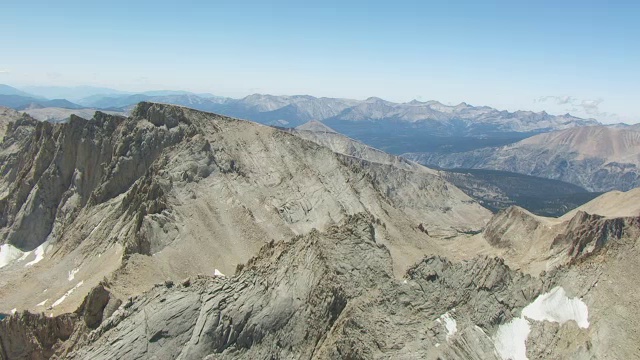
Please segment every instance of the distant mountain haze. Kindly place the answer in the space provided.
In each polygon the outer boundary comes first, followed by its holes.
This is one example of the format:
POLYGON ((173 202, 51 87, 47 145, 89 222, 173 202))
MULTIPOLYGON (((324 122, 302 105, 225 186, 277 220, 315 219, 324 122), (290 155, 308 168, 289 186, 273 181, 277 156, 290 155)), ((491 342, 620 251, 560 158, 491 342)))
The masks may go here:
POLYGON ((18 89, 4 84, 0 84, 0 95, 8 95, 17 96, 28 97, 37 98, 38 96, 18 89))
POLYGON ((592 191, 629 190, 640 185, 640 131, 634 126, 619 128, 607 126, 587 126, 540 134, 507 146, 479 149, 467 152, 449 153, 408 153, 405 157, 423 164, 439 166, 445 168, 468 168, 501 170, 565 181, 592 191))
MULTIPOLYGON (((48 104, 24 98, 0 99, 0 105, 20 110, 44 107, 100 109, 118 112, 129 112, 138 102, 147 101, 185 106, 204 111, 250 120, 264 124, 292 128, 313 120, 320 121, 336 131, 380 149, 397 155, 409 152, 439 152, 444 153, 468 151, 484 147, 507 145, 539 133, 590 125, 598 125, 597 120, 583 119, 569 115, 552 115, 545 112, 519 111, 512 112, 499 110, 485 106, 473 106, 463 102, 454 106, 446 105, 436 101, 412 101, 404 103, 396 103, 373 97, 363 100, 320 97, 305 95, 281 96, 262 94, 254 94, 238 99, 219 97, 209 94, 197 94, 184 91, 165 90, 130 93, 107 88, 86 87, 29 87, 25 89, 37 94, 73 96, 74 104, 48 104)), ((13 93, 20 90, 11 87, 13 93)))
POLYGON ((568 114, 557 116, 545 112, 519 111, 514 112, 502 111, 484 106, 474 106, 464 103, 453 106, 445 105, 437 101, 396 103, 373 97, 363 100, 317 97, 305 95, 282 96, 259 94, 253 94, 240 99, 210 96, 211 94, 196 94, 178 91, 157 91, 134 94, 123 94, 93 95, 78 100, 78 104, 88 108, 106 109, 112 111, 130 111, 139 101, 148 101, 185 106, 196 109, 254 121, 269 125, 292 128, 313 120, 320 121, 339 132, 382 150, 395 154, 410 152, 460 152, 484 147, 510 144, 539 133, 581 126, 600 124, 595 120, 578 118, 568 114))

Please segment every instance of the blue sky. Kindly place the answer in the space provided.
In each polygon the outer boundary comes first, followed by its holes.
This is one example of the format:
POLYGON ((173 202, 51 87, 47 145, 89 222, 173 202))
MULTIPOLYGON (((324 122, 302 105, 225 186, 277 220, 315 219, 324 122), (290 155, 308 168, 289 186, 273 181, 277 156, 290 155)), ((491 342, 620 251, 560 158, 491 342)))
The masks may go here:
POLYGON ((511 110, 522 109, 574 114, 606 121, 640 122, 640 3, 629 1, 385 1, 325 1, 308 4, 298 1, 102 1, 22 1, 4 0, 0 14, 0 82, 15 86, 32 85, 98 85, 126 90, 179 89, 237 97, 253 93, 290 94, 359 98, 376 96, 395 101, 434 100, 454 104, 462 102, 511 110))

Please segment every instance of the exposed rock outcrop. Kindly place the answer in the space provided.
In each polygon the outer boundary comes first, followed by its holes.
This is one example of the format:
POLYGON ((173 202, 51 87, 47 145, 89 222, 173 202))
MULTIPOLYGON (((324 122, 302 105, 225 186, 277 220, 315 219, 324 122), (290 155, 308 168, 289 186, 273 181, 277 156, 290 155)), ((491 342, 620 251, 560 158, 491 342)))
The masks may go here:
POLYGON ((601 249, 609 242, 619 240, 624 237, 636 238, 640 236, 640 217, 614 218, 608 218, 598 215, 593 215, 580 211, 567 223, 563 232, 555 237, 552 244, 553 248, 566 248, 567 254, 571 259, 578 259, 601 249))
POLYGON ((68 340, 73 333, 76 317, 72 314, 66 314, 52 318, 48 317, 43 314, 33 314, 26 312, 10 316, 0 322, 0 355, 3 360, 20 359, 49 359, 63 346, 63 342, 68 340))
POLYGON ((49 315, 71 310, 79 305, 87 291, 107 277, 115 293, 124 299, 168 278, 176 282, 191 274, 231 273, 236 266, 249 259, 267 240, 282 240, 317 229, 323 229, 355 213, 367 212, 386 225, 380 236, 396 260, 394 272, 400 273, 426 253, 432 253, 434 234, 478 231, 489 217, 488 212, 432 170, 390 156, 362 159, 340 153, 280 130, 248 122, 169 105, 140 103, 128 118, 98 113, 90 121, 72 116, 69 122, 62 124, 43 123, 24 116, 9 126, 5 140, 0 146, 0 243, 16 254, 0 271, 0 311, 5 312, 17 307, 40 311, 49 307, 49 315), (429 228, 429 235, 416 231, 415 225, 421 223, 429 228))
POLYGON ((52 317, 47 316, 43 313, 33 314, 26 311, 12 315, 0 322, 0 359, 4 360, 21 359, 45 359, 62 357, 74 347, 90 329, 97 328, 104 318, 109 318, 113 312, 120 306, 121 301, 113 297, 111 293, 102 286, 97 286, 91 290, 80 307, 75 312, 52 317))
POLYGON ((20 119, 22 115, 16 111, 12 109, 0 106, 0 142, 4 138, 7 128, 10 122, 14 122, 20 119))
MULTIPOLYGON (((459 358, 469 354, 476 358, 495 358, 492 341, 488 335, 500 324, 509 319, 539 293, 542 282, 512 271, 500 259, 478 258, 467 263, 455 264, 438 257, 428 258, 409 269, 405 282, 394 279, 390 253, 376 238, 376 224, 370 216, 357 215, 323 233, 315 231, 287 242, 269 243, 231 279, 199 277, 186 286, 170 287, 159 285, 145 295, 131 299, 87 336, 80 337, 66 358, 145 358, 153 356, 159 359, 226 358, 370 358, 380 356, 434 356, 438 354, 459 358), (458 333, 453 333, 438 322, 441 315, 450 311, 458 323, 458 333), (466 342, 472 340, 480 342, 480 346, 466 342)), ((95 314, 107 303, 103 289, 97 288, 91 292, 77 313, 91 329, 95 314)))
POLYGON ((559 218, 548 218, 534 215, 523 209, 516 207, 511 207, 495 215, 488 223, 481 236, 492 246, 500 250, 509 264, 532 274, 536 274, 579 261, 596 254, 610 243, 615 247, 621 243, 633 242, 640 237, 640 216, 630 216, 637 212, 637 205, 632 201, 637 197, 638 191, 632 191, 625 193, 617 193, 605 194, 559 218), (583 210, 593 211, 593 215, 583 210), (616 202, 621 207, 616 207, 616 202))
MULTIPOLYGON (((593 286, 593 280, 613 275, 616 269, 593 256, 536 278, 511 269, 499 258, 479 257, 465 262, 451 262, 441 257, 427 257, 410 268, 403 280, 394 278, 389 250, 377 240, 380 227, 369 215, 356 215, 345 219, 341 225, 294 238, 287 242, 269 242, 231 278, 200 276, 180 285, 159 284, 143 295, 131 298, 95 329, 76 330, 72 346, 60 339, 59 347, 68 346, 65 358, 80 359, 140 358, 175 359, 239 359, 272 358, 322 359, 348 358, 355 359, 394 358, 506 359, 506 353, 499 342, 512 320, 522 318, 524 309, 530 308, 533 303, 544 304, 540 299, 551 293, 558 294, 554 299, 582 296, 581 304, 589 307, 588 322, 563 321, 527 319, 529 330, 523 341, 524 351, 531 358, 604 358, 611 347, 622 347, 616 354, 637 355, 637 349, 598 331, 612 325, 603 313, 610 304, 610 294, 593 286)), ((636 246, 629 242, 629 247, 610 250, 625 262, 636 254, 625 254, 636 246)), ((629 332, 634 323, 626 322, 621 325, 629 332)), ((627 310, 633 305, 619 303, 627 310)))

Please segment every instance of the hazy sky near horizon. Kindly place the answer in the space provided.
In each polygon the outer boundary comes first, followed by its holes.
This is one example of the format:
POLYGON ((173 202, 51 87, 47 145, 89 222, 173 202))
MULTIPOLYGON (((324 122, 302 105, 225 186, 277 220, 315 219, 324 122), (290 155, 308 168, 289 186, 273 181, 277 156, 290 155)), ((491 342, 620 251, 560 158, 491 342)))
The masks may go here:
POLYGON ((187 90, 236 97, 253 93, 288 94, 358 98, 376 96, 393 101, 436 100, 450 104, 464 102, 510 110, 542 110, 595 118, 604 122, 640 122, 640 3, 633 1, 442 1, 321 1, 308 4, 303 1, 66 1, 4 0, 0 12, 0 82, 13 86, 40 85, 94 85, 133 91, 160 89, 187 90))

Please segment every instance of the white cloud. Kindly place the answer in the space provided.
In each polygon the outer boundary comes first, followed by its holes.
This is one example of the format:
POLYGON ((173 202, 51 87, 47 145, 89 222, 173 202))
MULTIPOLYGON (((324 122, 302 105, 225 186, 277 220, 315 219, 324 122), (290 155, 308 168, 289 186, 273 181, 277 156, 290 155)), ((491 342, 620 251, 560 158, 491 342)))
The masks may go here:
POLYGON ((596 115, 603 114, 605 114, 600 112, 599 107, 599 106, 603 101, 602 99, 599 99, 595 100, 583 100, 578 104, 577 105, 578 107, 583 109, 586 113, 596 115))
POLYGON ((546 96, 540 97, 534 100, 534 102, 543 102, 552 101, 559 105, 571 104, 575 101, 577 101, 577 99, 576 99, 571 96, 566 95, 564 96, 546 96))
POLYGON ((582 116, 588 116, 593 117, 599 120, 612 121, 620 121, 620 118, 617 114, 601 111, 600 106, 605 100, 601 98, 595 99, 581 99, 568 95, 563 95, 561 96, 544 96, 534 99, 534 103, 545 103, 550 102, 557 106, 561 107, 566 111, 577 113, 582 116))
POLYGON ((11 72, 8 70, 0 70, 0 74, 8 74, 11 72))

